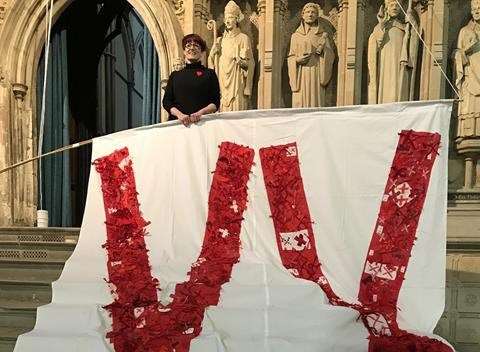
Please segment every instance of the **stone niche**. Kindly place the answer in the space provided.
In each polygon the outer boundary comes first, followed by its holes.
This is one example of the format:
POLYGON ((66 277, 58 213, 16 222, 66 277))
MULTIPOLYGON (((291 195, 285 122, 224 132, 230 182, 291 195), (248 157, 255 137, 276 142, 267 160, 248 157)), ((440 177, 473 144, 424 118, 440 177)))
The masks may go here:
POLYGON ((361 102, 363 104, 367 104, 368 102, 368 39, 374 28, 378 23, 377 14, 381 6, 384 2, 384 0, 370 0, 365 2, 365 8, 364 27, 363 36, 364 34, 362 57, 363 55, 361 78, 362 85, 361 102))
MULTIPOLYGON (((363 58, 362 63, 361 80, 362 84, 361 95, 361 104, 368 104, 368 84, 369 80, 368 57, 368 50, 369 38, 375 27, 379 22, 377 17, 380 9, 384 4, 386 0, 369 0, 364 2, 364 9, 363 28, 363 47, 362 54, 363 58)), ((417 54, 417 61, 414 73, 415 77, 413 91, 413 100, 420 100, 420 89, 424 50, 423 49, 423 45, 419 42, 417 54)), ((423 37, 425 37, 425 24, 422 17, 422 13, 424 12, 424 7, 421 0, 413 0, 413 7, 415 19, 419 22, 419 30, 423 37)), ((408 5, 408 1, 402 0, 401 3, 405 10, 408 5)), ((418 36, 412 29, 411 36, 418 36)), ((404 17, 403 13, 401 13, 400 17, 404 17)))
MULTIPOLYGON (((321 11, 319 18, 319 25, 327 32, 332 43, 332 47, 335 55, 332 77, 326 88, 325 98, 326 106, 337 106, 337 88, 338 66, 338 42, 337 38, 338 26, 338 7, 339 5, 337 0, 323 0, 310 2, 320 5, 321 11)), ((282 40, 282 48, 281 52, 282 58, 282 93, 283 107, 292 107, 292 91, 289 83, 289 79, 287 57, 290 50, 290 42, 292 34, 297 30, 301 22, 302 11, 305 4, 310 1, 298 1, 288 1, 288 8, 285 14, 284 23, 284 34, 282 40)))
MULTIPOLYGON (((470 1, 462 0, 451 0, 450 3, 448 21, 448 30, 445 44, 448 50, 447 65, 447 75, 455 85, 455 69, 453 56, 457 45, 459 33, 462 27, 468 24, 471 19, 470 1)), ((453 110, 450 131, 449 160, 449 172, 448 176, 449 188, 449 192, 470 192, 464 188, 465 178, 465 164, 464 157, 457 152, 455 140, 457 136, 458 122, 458 118, 457 114, 458 104, 455 104, 453 110)), ((445 88, 446 92, 445 96, 455 98, 455 93, 448 83, 445 88)), ((480 193, 476 199, 480 201, 480 193)))
MULTIPOLYGON (((258 22, 257 1, 253 0, 235 0, 238 6, 240 7, 244 17, 242 21, 239 24, 240 30, 250 38, 251 42, 255 66, 253 78, 253 85, 250 105, 250 109, 256 109, 258 105, 257 103, 258 93, 259 71, 259 54, 258 47, 259 39, 258 22)), ((225 29, 224 20, 224 13, 225 7, 230 0, 222 0, 220 1, 212 1, 211 6, 211 14, 217 25, 217 33, 218 37, 222 36, 225 29)), ((207 42, 213 42, 213 33, 209 32, 210 39, 208 38, 207 42)))

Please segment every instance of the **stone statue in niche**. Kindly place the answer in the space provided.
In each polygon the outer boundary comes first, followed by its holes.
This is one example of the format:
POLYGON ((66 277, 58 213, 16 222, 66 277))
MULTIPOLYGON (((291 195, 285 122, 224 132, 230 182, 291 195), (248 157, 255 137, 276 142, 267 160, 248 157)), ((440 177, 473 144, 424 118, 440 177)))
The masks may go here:
POLYGON ((302 17, 300 25, 291 37, 289 53, 287 57, 289 81, 292 92, 292 107, 320 107, 326 105, 325 96, 327 86, 332 78, 333 66, 335 58, 335 53, 332 47, 331 39, 328 33, 324 31, 319 22, 320 13, 321 9, 319 5, 314 3, 307 3, 303 8, 302 13, 302 17))
POLYGON ((459 103, 458 110, 458 130, 457 134, 459 138, 480 137, 480 0, 471 0, 471 8, 472 18, 470 22, 460 30, 457 47, 454 53, 455 68, 456 76, 456 83, 462 99, 459 103))
POLYGON ((173 62, 173 69, 174 71, 178 71, 182 70, 185 66, 185 63, 183 58, 178 58, 180 57, 176 58, 175 58, 173 62))
POLYGON ((221 95, 220 111, 236 111, 248 109, 250 101, 253 83, 253 77, 255 64, 254 61, 250 38, 239 29, 239 22, 244 18, 240 8, 234 1, 230 1, 225 7, 224 16, 225 30, 222 36, 216 39, 210 52, 208 59, 208 66, 216 71, 219 79, 221 95))
POLYGON ((368 46, 368 71, 369 75, 368 88, 368 100, 369 104, 383 103, 413 100, 415 81, 415 75, 418 63, 418 57, 419 39, 416 31, 419 32, 419 25, 416 14, 412 6, 413 1, 410 0, 407 8, 405 1, 401 0, 402 6, 407 12, 407 16, 405 16, 397 0, 385 0, 377 15, 378 23, 375 27, 369 39, 368 46))

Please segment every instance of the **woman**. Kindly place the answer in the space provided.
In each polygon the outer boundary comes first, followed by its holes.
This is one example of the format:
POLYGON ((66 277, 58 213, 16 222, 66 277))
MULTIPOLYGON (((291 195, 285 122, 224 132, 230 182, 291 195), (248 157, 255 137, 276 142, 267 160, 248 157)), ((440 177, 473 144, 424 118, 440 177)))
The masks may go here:
POLYGON ((172 72, 169 78, 163 100, 163 106, 169 113, 169 121, 178 119, 186 126, 199 121, 204 114, 212 113, 218 110, 220 103, 220 90, 217 75, 214 71, 203 66, 200 60, 202 54, 206 49, 206 43, 199 35, 193 34, 189 34, 183 38, 182 43, 186 65, 182 70, 172 72))

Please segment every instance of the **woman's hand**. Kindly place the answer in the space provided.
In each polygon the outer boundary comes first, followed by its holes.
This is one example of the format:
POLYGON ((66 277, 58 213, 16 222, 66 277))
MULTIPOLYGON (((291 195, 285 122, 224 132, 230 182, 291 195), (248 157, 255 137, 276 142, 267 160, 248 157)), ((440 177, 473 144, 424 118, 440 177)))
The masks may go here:
POLYGON ((202 110, 200 110, 196 112, 191 114, 190 117, 190 119, 191 123, 195 123, 199 121, 201 121, 200 120, 204 114, 202 110))
POLYGON ((177 117, 182 123, 185 127, 187 127, 194 121, 192 121, 190 116, 182 113, 177 116, 177 117))
POLYGON ((194 113, 193 112, 190 116, 190 123, 195 123, 199 121, 200 121, 203 116, 204 115, 213 113, 218 110, 214 103, 210 103, 210 104, 194 113))
POLYGON ((172 107, 170 110, 170 114, 176 117, 183 125, 187 127, 191 124, 191 120, 189 116, 185 114, 175 107, 172 107))

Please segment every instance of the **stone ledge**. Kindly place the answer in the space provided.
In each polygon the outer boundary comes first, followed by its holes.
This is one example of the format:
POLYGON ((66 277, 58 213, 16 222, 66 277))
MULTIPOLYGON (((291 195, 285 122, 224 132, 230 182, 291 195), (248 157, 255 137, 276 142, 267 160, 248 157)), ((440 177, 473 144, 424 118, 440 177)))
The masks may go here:
POLYGON ((480 207, 478 204, 474 207, 460 206, 461 205, 448 207, 447 212, 447 241, 450 246, 457 247, 464 246, 467 248, 479 248, 480 244, 480 207))
POLYGON ((26 232, 33 232, 37 233, 48 232, 64 232, 79 233, 80 229, 81 228, 69 227, 48 227, 44 228, 36 227, 0 227, 0 233, 3 232, 17 232, 21 231, 26 232))
POLYGON ((453 204, 458 203, 467 203, 472 202, 478 204, 476 205, 480 205, 480 190, 475 189, 469 190, 465 190, 461 189, 454 191, 450 190, 448 193, 448 201, 453 204))
POLYGON ((0 249, 4 252, 9 250, 7 249, 21 249, 17 246, 21 246, 23 251, 45 251, 49 252, 64 251, 70 253, 73 251, 78 241, 80 228, 29 228, 16 228, 0 228, 0 249), (16 248, 9 248, 13 246, 16 248))

